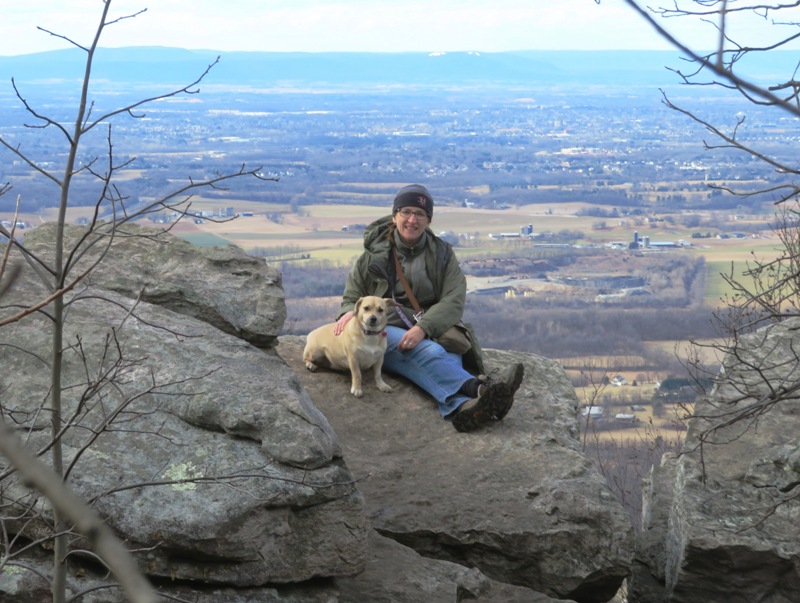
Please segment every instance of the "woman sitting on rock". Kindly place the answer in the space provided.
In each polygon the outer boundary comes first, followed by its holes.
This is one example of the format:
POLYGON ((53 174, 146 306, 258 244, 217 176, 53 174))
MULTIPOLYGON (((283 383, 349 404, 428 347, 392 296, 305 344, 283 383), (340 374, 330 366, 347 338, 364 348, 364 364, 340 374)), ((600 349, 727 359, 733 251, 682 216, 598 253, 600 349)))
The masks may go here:
POLYGON ((350 271, 344 292, 335 332, 338 336, 353 315, 356 301, 367 294, 395 300, 397 306, 386 330, 388 343, 383 366, 386 371, 405 377, 429 393, 438 403, 440 414, 451 422, 458 431, 467 432, 504 417, 510 409, 525 372, 522 364, 516 363, 499 372, 498 378, 486 377, 482 351, 470 327, 461 321, 466 298, 466 280, 451 245, 430 231, 434 201, 426 187, 414 184, 402 188, 395 197, 391 215, 377 220, 367 227, 364 238, 364 251, 350 271))

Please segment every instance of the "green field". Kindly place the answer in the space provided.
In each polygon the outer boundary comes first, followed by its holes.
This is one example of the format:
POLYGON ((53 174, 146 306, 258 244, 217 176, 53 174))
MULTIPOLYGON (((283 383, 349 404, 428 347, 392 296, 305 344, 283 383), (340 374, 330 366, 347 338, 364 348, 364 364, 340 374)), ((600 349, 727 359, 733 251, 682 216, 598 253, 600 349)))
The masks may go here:
MULTIPOLYGON (((754 268, 756 259, 762 262, 774 259, 779 253, 774 243, 766 244, 749 240, 743 240, 736 245, 730 245, 720 248, 701 249, 696 251, 704 256, 706 260, 706 273, 705 304, 715 307, 724 304, 724 300, 733 292, 723 275, 731 276, 740 283, 751 283, 752 279, 747 273, 749 269, 754 268)), ((748 285, 748 290, 754 290, 748 285)))
POLYGON ((730 261, 711 261, 707 263, 705 303, 710 306, 719 306, 723 304, 725 299, 733 292, 727 281, 723 278, 723 274, 730 276, 732 273, 736 279, 743 279, 746 267, 743 262, 734 262, 733 267, 730 261))
POLYGON ((229 244, 228 240, 214 234, 206 233, 188 233, 181 236, 194 245, 201 247, 225 246, 229 244))

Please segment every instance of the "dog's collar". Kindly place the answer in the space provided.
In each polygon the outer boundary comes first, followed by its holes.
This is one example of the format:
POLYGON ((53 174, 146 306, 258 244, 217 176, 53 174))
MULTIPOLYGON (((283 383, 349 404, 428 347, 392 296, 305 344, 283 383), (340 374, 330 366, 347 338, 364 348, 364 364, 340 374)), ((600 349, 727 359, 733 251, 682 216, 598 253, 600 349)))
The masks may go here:
POLYGON ((386 336, 386 332, 383 330, 372 331, 367 329, 359 322, 359 326, 364 334, 367 335, 377 335, 381 334, 385 336, 386 336))

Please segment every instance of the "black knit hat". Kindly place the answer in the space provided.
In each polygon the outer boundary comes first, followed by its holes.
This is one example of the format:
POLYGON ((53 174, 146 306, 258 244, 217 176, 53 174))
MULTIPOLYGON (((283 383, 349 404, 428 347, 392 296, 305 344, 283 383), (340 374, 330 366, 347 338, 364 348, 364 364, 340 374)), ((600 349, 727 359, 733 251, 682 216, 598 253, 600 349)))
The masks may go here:
POLYGON ((404 207, 417 207, 423 209, 426 213, 430 221, 432 217, 433 208, 434 204, 432 196, 425 186, 417 184, 413 184, 401 188, 394 200, 392 213, 394 214, 400 209, 404 207))

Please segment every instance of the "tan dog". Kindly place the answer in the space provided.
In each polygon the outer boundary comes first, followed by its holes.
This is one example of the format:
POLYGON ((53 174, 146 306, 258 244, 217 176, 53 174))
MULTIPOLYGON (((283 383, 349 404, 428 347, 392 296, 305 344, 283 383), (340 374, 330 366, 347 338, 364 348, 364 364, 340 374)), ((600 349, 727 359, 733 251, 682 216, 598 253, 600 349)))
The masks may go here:
POLYGON ((303 357, 306 367, 313 372, 320 366, 340 370, 349 370, 351 374, 351 393, 356 397, 362 397, 362 370, 373 369, 376 386, 380 391, 389 392, 393 389, 383 381, 381 372, 387 343, 385 329, 390 308, 394 306, 394 301, 374 296, 366 296, 359 299, 355 305, 354 316, 348 321, 340 335, 336 336, 334 332, 335 323, 327 324, 314 330, 308 335, 303 357))

